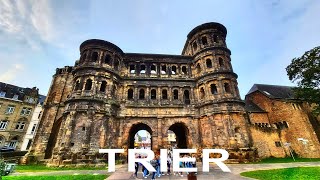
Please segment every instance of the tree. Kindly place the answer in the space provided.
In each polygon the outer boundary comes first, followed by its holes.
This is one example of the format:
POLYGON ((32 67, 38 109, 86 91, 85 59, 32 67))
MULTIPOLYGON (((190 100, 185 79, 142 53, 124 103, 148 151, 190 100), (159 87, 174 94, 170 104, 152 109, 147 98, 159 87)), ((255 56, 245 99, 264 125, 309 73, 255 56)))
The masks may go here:
POLYGON ((294 58, 289 66, 285 67, 289 78, 293 82, 297 82, 298 87, 294 88, 294 92, 297 98, 299 98, 315 105, 313 111, 316 115, 320 115, 320 45, 304 53, 304 55, 298 58, 294 58))

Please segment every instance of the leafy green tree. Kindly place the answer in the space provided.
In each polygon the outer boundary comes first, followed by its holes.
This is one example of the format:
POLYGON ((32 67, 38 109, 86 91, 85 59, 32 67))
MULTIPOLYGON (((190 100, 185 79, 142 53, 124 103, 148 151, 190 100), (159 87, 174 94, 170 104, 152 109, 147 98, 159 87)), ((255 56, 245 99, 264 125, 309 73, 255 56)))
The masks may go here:
POLYGON ((298 87, 294 88, 294 90, 296 97, 311 103, 315 103, 314 111, 315 115, 320 115, 320 45, 304 53, 301 57, 293 59, 290 65, 286 67, 286 70, 290 80, 293 82, 297 82, 298 87))

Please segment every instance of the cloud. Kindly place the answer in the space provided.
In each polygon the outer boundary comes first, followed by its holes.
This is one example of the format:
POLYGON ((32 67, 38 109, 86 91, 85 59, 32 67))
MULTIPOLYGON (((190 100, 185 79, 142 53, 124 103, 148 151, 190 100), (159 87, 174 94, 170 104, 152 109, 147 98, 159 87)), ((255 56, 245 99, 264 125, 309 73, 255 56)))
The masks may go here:
POLYGON ((0 75, 0 81, 5 82, 9 82, 15 79, 19 74, 20 73, 24 70, 24 68, 23 64, 14 64, 9 68, 8 69, 8 70, 0 75))

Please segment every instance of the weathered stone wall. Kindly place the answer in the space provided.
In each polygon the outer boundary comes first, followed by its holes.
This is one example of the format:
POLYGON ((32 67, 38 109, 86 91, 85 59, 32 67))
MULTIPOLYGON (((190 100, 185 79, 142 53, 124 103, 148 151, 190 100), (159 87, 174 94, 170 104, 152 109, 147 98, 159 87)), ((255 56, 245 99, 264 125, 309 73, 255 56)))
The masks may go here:
POLYGON ((290 143, 293 150, 299 155, 303 157, 320 157, 320 145, 316 135, 312 126, 309 119, 308 114, 304 111, 302 109, 299 101, 287 100, 271 99, 259 92, 254 92, 248 97, 251 100, 261 108, 268 112, 268 116, 271 126, 276 128, 280 130, 280 135, 282 142, 286 142, 290 143), (309 141, 305 144, 297 138, 302 138, 309 141))

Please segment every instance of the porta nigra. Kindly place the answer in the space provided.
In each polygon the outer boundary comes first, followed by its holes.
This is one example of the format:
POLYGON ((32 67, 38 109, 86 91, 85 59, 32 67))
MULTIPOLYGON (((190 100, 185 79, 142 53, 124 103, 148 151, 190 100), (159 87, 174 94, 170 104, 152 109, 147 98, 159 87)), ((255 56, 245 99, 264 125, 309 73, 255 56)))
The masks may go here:
POLYGON ((35 156, 38 160, 45 159, 48 164, 59 165, 86 163, 92 164, 100 162, 106 157, 98 153, 98 149, 105 149, 118 148, 126 150, 123 156, 118 158, 126 158, 127 150, 134 146, 134 135, 140 130, 146 130, 151 134, 152 150, 156 151, 168 147, 167 136, 167 131, 171 130, 176 134, 178 148, 196 148, 200 152, 205 148, 227 149, 231 159, 248 159, 257 157, 257 152, 250 129, 252 125, 245 109, 245 102, 240 98, 237 80, 237 75, 233 70, 231 60, 231 53, 226 44, 227 29, 221 24, 212 22, 203 24, 194 28, 187 36, 181 55, 130 53, 123 52, 120 47, 105 40, 91 39, 83 42, 80 46, 80 56, 73 66, 68 66, 56 69, 45 104, 45 108, 39 128, 29 155, 35 156))

